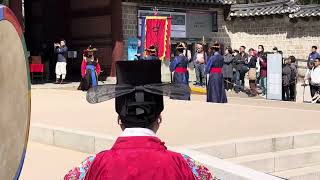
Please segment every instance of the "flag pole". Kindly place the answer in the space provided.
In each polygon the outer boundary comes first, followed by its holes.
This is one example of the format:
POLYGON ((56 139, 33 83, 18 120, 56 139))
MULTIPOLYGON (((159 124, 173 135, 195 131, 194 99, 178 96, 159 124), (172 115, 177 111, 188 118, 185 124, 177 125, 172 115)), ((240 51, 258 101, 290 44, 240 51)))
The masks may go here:
MULTIPOLYGON (((205 84, 207 90, 208 88, 207 89, 208 84, 207 75, 205 73, 205 84)), ((206 43, 205 41, 205 37, 203 35, 202 39, 202 43, 204 47, 206 43)), ((206 64, 206 59, 205 62, 206 64)))

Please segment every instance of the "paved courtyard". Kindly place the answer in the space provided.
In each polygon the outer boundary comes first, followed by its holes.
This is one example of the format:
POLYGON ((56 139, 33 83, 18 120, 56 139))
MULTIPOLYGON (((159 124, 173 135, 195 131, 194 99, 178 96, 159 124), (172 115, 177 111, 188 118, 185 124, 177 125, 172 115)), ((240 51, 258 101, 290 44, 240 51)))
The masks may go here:
MULTIPOLYGON (((165 98, 165 109, 163 113, 163 122, 160 128, 159 133, 160 138, 166 141, 166 144, 171 147, 175 147, 192 146, 201 144, 222 142, 234 139, 267 136, 277 134, 300 132, 320 129, 320 122, 317 117, 320 115, 319 105, 276 101, 269 101, 260 98, 252 99, 242 95, 229 94, 229 104, 209 104, 204 102, 206 96, 200 95, 192 95, 192 102, 179 101, 175 101, 165 98)), ((86 93, 75 90, 77 84, 73 85, 47 88, 32 88, 32 107, 31 126, 39 125, 43 125, 49 128, 61 128, 83 132, 87 134, 101 134, 116 138, 121 132, 116 120, 117 116, 114 109, 114 102, 113 100, 99 104, 93 105, 87 103, 85 97, 86 93)), ((47 176, 51 179, 56 179, 62 176, 68 170, 79 163, 90 154, 68 150, 52 146, 45 145, 30 141, 25 164, 21 179, 41 179, 47 176), (42 170, 39 169, 43 167, 45 161, 46 167, 42 170)))
POLYGON ((61 180, 64 174, 68 172, 71 168, 77 165, 89 155, 84 153, 56 147, 29 141, 28 148, 24 165, 21 176, 20 175, 20 180, 61 180))
MULTIPOLYGON (((215 141, 222 141, 232 138, 236 138, 252 136, 259 136, 271 133, 280 133, 288 131, 300 131, 320 128, 320 123, 314 116, 320 113, 319 105, 274 101, 267 101, 263 99, 256 99, 232 97, 229 98, 230 103, 222 105, 218 104, 209 104, 204 102, 205 97, 201 95, 192 95, 193 101, 189 102, 165 99, 165 109, 163 113, 163 123, 159 132, 160 137, 167 140, 167 143, 171 145, 178 145, 200 143, 215 141)), ((55 89, 32 89, 32 120, 31 124, 42 124, 90 132, 106 134, 116 137, 121 133, 120 129, 117 124, 117 116, 114 109, 114 100, 94 105, 86 103, 85 92, 55 89)))

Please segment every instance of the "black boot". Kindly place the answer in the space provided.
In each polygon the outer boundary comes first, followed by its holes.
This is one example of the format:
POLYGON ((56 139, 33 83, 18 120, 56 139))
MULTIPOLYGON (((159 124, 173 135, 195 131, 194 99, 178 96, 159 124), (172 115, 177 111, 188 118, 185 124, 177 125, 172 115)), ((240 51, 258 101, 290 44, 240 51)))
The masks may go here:
POLYGON ((56 82, 53 84, 60 84, 60 79, 56 79, 56 82))

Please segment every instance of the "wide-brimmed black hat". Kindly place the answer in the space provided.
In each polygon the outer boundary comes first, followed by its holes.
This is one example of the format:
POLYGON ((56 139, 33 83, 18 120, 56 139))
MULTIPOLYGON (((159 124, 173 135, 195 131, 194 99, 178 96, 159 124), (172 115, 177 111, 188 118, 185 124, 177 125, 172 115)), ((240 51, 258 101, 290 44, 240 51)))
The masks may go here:
POLYGON ((221 46, 220 45, 218 42, 215 42, 211 47, 211 49, 214 49, 219 50, 221 46))
POLYGON ((110 99, 115 98, 115 108, 122 122, 128 127, 147 127, 153 123, 149 120, 156 120, 156 119, 164 109, 163 96, 169 96, 175 99, 182 99, 186 94, 190 95, 190 89, 188 85, 180 84, 162 83, 161 78, 161 61, 118 61, 116 64, 116 73, 117 83, 114 85, 104 85, 91 88, 88 92, 87 97, 88 102, 93 103, 99 103, 110 99))
POLYGON ((115 103, 116 111, 119 115, 123 122, 132 126, 137 125, 147 126, 152 124, 154 122, 148 122, 148 120, 152 119, 156 120, 156 117, 160 115, 164 108, 163 101, 163 96, 149 93, 143 90, 142 86, 149 84, 161 84, 161 62, 140 61, 136 61, 133 63, 127 61, 117 62, 116 69, 117 85, 123 85, 127 84, 132 85, 136 87, 134 92, 121 96, 117 97, 115 103))
POLYGON ((180 42, 180 44, 179 42, 176 48, 176 50, 184 50, 185 49, 185 45, 184 47, 183 43, 180 42))
POLYGON ((87 49, 84 50, 84 52, 94 52, 98 51, 98 49, 93 47, 92 46, 91 44, 87 49))
POLYGON ((154 45, 151 45, 151 47, 150 45, 148 49, 145 50, 151 53, 156 53, 156 49, 154 45))

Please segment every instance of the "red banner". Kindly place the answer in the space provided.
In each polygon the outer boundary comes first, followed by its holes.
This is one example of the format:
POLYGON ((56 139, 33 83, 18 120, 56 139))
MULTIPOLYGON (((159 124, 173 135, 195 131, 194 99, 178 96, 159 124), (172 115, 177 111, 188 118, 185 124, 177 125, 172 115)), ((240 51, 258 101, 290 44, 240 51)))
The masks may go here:
POLYGON ((171 40, 170 42, 171 38, 171 18, 168 18, 167 20, 168 24, 167 33, 166 40, 167 38, 166 47, 166 53, 165 58, 166 60, 170 60, 171 56, 171 40))
POLYGON ((152 45, 153 45, 157 48, 157 52, 159 59, 163 60, 166 59, 170 59, 170 44, 171 20, 166 17, 152 16, 148 16, 146 18, 145 46, 145 49, 147 49, 152 45))

